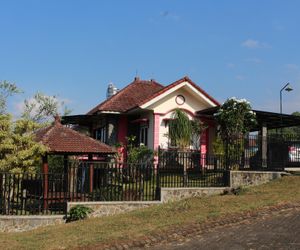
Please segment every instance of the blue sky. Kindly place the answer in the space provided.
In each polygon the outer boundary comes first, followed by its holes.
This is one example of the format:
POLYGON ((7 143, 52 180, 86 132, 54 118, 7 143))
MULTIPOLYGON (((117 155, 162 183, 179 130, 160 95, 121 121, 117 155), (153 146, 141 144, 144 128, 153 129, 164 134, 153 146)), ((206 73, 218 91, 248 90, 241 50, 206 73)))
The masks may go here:
POLYGON ((290 113, 300 109, 300 35, 299 31, 300 15, 300 1, 253 0, 205 1, 198 0, 122 1, 72 0, 30 1, 0 0, 0 80, 8 80, 16 83, 25 93, 10 100, 10 111, 16 113, 22 100, 31 96, 38 91, 51 95, 58 95, 62 99, 67 101, 74 114, 85 113, 105 98, 107 84, 112 81, 118 88, 122 88, 132 81, 136 73, 143 79, 153 78, 166 85, 186 75, 221 102, 232 96, 249 99, 254 108, 279 112, 279 91, 286 82, 292 83, 294 91, 283 94, 283 112, 290 113))

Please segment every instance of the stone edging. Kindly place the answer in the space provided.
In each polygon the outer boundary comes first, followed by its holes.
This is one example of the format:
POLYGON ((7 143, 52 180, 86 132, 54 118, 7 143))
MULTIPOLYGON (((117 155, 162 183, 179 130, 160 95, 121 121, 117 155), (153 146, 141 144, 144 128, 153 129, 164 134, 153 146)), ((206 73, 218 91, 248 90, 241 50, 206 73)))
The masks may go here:
POLYGON ((218 219, 210 219, 205 222, 173 227, 170 229, 157 231, 144 237, 129 240, 125 241, 121 241, 109 244, 103 244, 91 246, 87 246, 77 249, 93 249, 120 250, 132 248, 140 248, 153 246, 158 245, 163 241, 173 241, 190 237, 198 233, 205 232, 212 230, 216 228, 245 222, 250 219, 253 220, 258 219, 262 219, 275 214, 291 209, 300 209, 300 201, 295 203, 290 203, 280 204, 272 206, 262 208, 252 211, 247 211, 236 214, 232 214, 217 218, 218 219))

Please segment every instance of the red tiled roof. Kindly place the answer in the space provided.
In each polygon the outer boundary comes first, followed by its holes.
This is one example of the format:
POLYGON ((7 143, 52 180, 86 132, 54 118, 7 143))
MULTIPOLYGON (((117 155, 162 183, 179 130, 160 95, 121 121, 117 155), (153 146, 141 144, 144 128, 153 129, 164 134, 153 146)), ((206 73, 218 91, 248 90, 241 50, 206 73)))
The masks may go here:
POLYGON ((98 105, 87 113, 89 115, 94 114, 98 111, 104 111, 125 112, 144 104, 154 98, 162 94, 168 90, 183 82, 187 81, 195 88, 215 104, 220 105, 221 104, 217 101, 201 88, 196 84, 188 77, 186 76, 165 87, 158 83, 152 80, 150 81, 141 80, 137 78, 130 84, 108 99, 98 105))
POLYGON ((130 84, 108 99, 98 105, 86 114, 94 114, 98 111, 105 111, 124 112, 138 106, 147 98, 151 97, 155 93, 159 91, 165 87, 153 80, 148 81, 142 80, 135 78, 135 80, 130 84))
POLYGON ((39 142, 48 147, 48 153, 73 153, 77 154, 80 153, 84 154, 91 153, 113 153, 115 152, 111 147, 92 138, 88 136, 82 134, 70 128, 64 127, 60 122, 59 118, 56 118, 54 124, 50 126, 40 129, 35 132, 35 139, 39 142))
POLYGON ((147 98, 144 98, 143 103, 142 101, 139 105, 145 104, 146 103, 152 99, 162 94, 168 90, 176 86, 177 85, 181 84, 183 82, 188 82, 201 93, 204 95, 215 104, 218 106, 220 105, 220 103, 212 97, 206 92, 191 80, 189 77, 186 76, 182 78, 169 85, 165 87, 159 91, 155 93, 151 96, 147 98))

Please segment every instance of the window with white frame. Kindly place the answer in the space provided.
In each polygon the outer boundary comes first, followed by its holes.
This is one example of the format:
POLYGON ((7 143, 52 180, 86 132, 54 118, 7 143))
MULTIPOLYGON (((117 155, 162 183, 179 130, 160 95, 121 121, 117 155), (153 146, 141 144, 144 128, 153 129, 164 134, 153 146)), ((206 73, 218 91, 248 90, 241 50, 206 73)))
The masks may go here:
POLYGON ((148 140, 148 126, 141 126, 140 129, 140 144, 144 144, 143 145, 147 146, 148 140))

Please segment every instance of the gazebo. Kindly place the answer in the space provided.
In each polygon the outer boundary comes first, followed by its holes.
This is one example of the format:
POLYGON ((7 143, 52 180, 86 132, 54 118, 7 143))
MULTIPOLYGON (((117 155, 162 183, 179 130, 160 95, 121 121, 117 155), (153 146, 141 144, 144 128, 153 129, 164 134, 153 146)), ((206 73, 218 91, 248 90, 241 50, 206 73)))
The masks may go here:
POLYGON ((64 173, 67 173, 68 169, 68 164, 67 160, 69 155, 78 155, 76 156, 88 155, 88 159, 90 164, 89 169, 90 173, 90 181, 89 185, 91 193, 93 189, 93 177, 94 171, 92 162, 94 155, 104 157, 115 154, 116 152, 113 148, 103 143, 88 136, 78 132, 70 128, 63 126, 61 123, 60 117, 56 116, 53 124, 44 128, 39 129, 35 133, 35 140, 40 143, 41 143, 47 147, 47 151, 43 158, 42 172, 44 175, 43 193, 44 197, 44 208, 47 208, 48 186, 48 178, 49 170, 48 159, 48 155, 64 155, 64 173))

